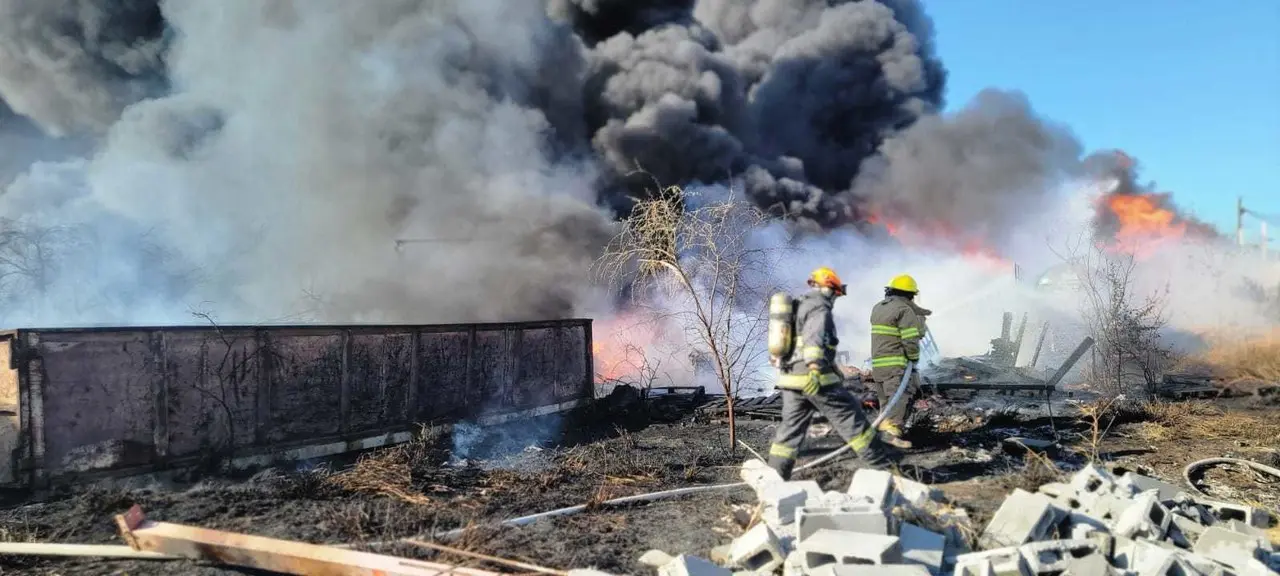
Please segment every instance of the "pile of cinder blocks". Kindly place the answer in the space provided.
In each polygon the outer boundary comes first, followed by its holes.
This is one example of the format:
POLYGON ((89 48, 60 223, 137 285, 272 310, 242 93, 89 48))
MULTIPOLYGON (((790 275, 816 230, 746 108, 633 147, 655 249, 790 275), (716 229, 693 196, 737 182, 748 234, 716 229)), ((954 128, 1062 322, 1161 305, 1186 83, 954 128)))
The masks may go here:
POLYGON ((879 471, 858 470, 846 492, 825 491, 814 481, 783 481, 772 469, 753 459, 742 466, 742 477, 755 491, 759 501, 760 519, 735 541, 713 553, 714 562, 690 556, 652 555, 641 561, 657 567, 660 576, 702 576, 742 574, 827 575, 875 575, 932 576, 943 574, 948 559, 968 551, 960 529, 969 523, 963 512, 945 509, 927 486, 879 471), (910 520, 927 519, 932 529, 910 520), (939 524, 940 517, 951 526, 939 524))
POLYGON ((882 472, 859 469, 845 492, 823 491, 815 481, 784 481, 763 463, 753 460, 743 465, 741 478, 757 492, 759 520, 734 542, 713 551, 711 560, 685 555, 673 557, 653 550, 640 561, 657 569, 660 576, 720 576, 782 574, 786 576, 890 575, 913 576, 1067 576, 1071 575, 1182 576, 1256 576, 1280 574, 1280 556, 1264 533, 1270 521, 1263 511, 1243 506, 1194 498, 1173 485, 1129 472, 1119 476, 1089 465, 1065 483, 1045 484, 1035 493, 1015 489, 980 534, 972 529, 965 511, 948 507, 928 486, 882 472), (977 551, 970 550, 965 533, 976 535, 977 551))
POLYGON ((1175 486, 1132 473, 1118 476, 1090 465, 1073 476, 1070 482, 1045 484, 1034 494, 1019 489, 1007 497, 979 538, 980 551, 958 556, 954 570, 956 576, 1080 574, 1154 576, 1216 576, 1220 575, 1261 576, 1280 573, 1280 557, 1264 532, 1270 521, 1263 511, 1243 506, 1194 498, 1175 486))

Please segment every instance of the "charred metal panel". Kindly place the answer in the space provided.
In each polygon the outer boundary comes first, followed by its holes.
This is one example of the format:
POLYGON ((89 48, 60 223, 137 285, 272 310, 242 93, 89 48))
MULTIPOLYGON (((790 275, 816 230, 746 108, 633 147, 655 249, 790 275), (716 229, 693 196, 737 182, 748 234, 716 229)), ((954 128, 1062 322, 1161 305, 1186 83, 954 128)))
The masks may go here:
POLYGON ((464 418, 477 416, 485 409, 501 411, 508 407, 502 405, 502 393, 510 384, 511 349, 509 332, 503 331, 483 331, 477 330, 471 350, 471 387, 464 392, 464 418))
POLYGON ((138 472, 185 465, 214 457, 271 461, 271 454, 313 454, 309 446, 322 446, 325 453, 401 440, 420 423, 445 424, 466 419, 499 420, 561 409, 592 397, 590 321, 434 326, 336 326, 107 328, 0 331, 0 486, 43 485, 82 477, 138 472))
POLYGON ((372 334, 352 333, 347 372, 350 402, 346 429, 351 432, 377 431, 408 422, 409 412, 408 392, 412 384, 412 348, 415 334, 407 331, 399 334, 372 334))
POLYGON ((154 406, 152 400, 152 382, 160 373, 147 331, 123 330, 115 333, 56 333, 42 334, 36 350, 40 357, 43 380, 43 414, 45 422, 44 466, 49 469, 83 472, 96 469, 148 464, 153 452, 154 406))
POLYGON ((21 429, 19 383, 18 373, 14 365, 12 351, 13 334, 2 334, 0 338, 0 485, 17 482, 16 474, 19 462, 19 447, 21 443, 21 429))
POLYGON ((182 458, 217 452, 225 452, 254 444, 257 420, 256 403, 264 352, 254 331, 250 330, 173 331, 160 333, 165 361, 166 401, 161 403, 168 425, 166 457, 182 458))
POLYGON ((461 332, 423 333, 420 338, 418 394, 418 402, 415 407, 418 421, 437 421, 465 418, 463 411, 468 401, 468 392, 472 389, 470 364, 472 356, 472 342, 475 330, 461 332))
POLYGON ((271 358, 270 378, 272 385, 270 419, 273 424, 265 440, 271 444, 302 440, 339 434, 341 426, 340 399, 342 378, 344 335, 340 330, 319 332, 287 331, 273 331, 268 354, 271 358))

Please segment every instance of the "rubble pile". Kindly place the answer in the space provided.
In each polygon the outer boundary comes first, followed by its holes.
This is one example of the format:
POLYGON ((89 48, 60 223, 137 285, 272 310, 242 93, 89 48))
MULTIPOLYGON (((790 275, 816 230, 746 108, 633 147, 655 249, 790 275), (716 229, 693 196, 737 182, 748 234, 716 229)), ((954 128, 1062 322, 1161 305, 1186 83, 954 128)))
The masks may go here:
POLYGON ((977 531, 964 511, 948 505, 928 486, 881 471, 858 470, 845 492, 825 491, 814 481, 785 481, 759 460, 744 463, 741 477, 756 493, 759 503, 744 535, 712 552, 711 559, 649 551, 639 562, 657 569, 659 576, 709 576, 743 574, 772 574, 818 576, 856 575, 975 576, 1118 575, 1147 576, 1260 576, 1280 573, 1280 555, 1264 533, 1271 519, 1263 510, 1196 498, 1175 486, 1129 472, 1119 475, 1088 465, 1065 483, 1044 484, 1034 493, 1019 489, 1008 496, 984 530, 977 531))

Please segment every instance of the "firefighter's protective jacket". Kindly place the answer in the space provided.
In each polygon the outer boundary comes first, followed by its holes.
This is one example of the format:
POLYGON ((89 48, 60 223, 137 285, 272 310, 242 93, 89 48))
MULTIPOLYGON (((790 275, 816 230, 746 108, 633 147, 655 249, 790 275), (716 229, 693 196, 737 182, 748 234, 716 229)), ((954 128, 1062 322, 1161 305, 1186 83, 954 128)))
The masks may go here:
POLYGON ((919 328, 920 338, 923 339, 927 333, 927 317, 932 314, 931 310, 921 307, 912 300, 907 300, 907 303, 912 307, 916 314, 919 321, 919 328))
POLYGON ((924 332, 923 315, 917 313, 918 308, 908 299, 896 295, 887 297, 874 306, 870 315, 872 356, 871 364, 873 369, 905 369, 908 361, 915 362, 919 360, 920 348, 920 340, 924 332))
POLYGON ((808 380, 811 364, 817 365, 820 376, 820 384, 824 387, 841 383, 843 378, 835 369, 835 357, 838 340, 832 313, 834 299, 823 295, 820 291, 814 290, 798 298, 795 311, 796 325, 794 351, 784 363, 778 387, 795 390, 802 389, 808 380))

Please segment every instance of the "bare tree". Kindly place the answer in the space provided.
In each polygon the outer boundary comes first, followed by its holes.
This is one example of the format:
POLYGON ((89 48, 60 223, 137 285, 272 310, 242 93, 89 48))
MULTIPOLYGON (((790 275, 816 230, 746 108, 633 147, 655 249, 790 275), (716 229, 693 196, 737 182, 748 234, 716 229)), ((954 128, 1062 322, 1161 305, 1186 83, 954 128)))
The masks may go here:
POLYGON ((767 280, 786 248, 753 246, 750 235, 768 220, 765 213, 731 195, 722 199, 706 199, 677 187, 666 187, 637 202, 596 264, 600 278, 630 292, 637 306, 653 309, 656 321, 673 322, 684 331, 687 343, 710 358, 713 372, 727 399, 730 449, 736 447, 736 421, 733 414, 735 399, 744 385, 752 382, 767 356, 763 340, 767 329, 766 299, 773 288, 767 280))
POLYGON ((1093 235, 1082 235, 1059 254, 1072 268, 1079 281, 1085 325, 1095 340, 1089 378, 1098 390, 1110 396, 1125 395, 1129 397, 1148 398, 1154 393, 1164 371, 1172 362, 1172 352, 1161 340, 1161 331, 1167 323, 1164 307, 1169 287, 1143 295, 1138 293, 1135 284, 1136 259, 1133 254, 1101 243, 1085 240, 1093 235))

